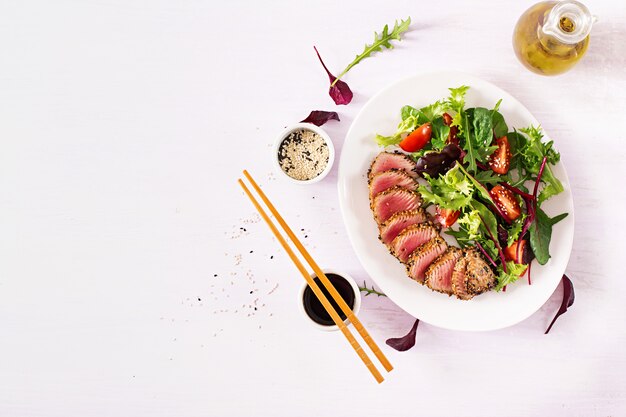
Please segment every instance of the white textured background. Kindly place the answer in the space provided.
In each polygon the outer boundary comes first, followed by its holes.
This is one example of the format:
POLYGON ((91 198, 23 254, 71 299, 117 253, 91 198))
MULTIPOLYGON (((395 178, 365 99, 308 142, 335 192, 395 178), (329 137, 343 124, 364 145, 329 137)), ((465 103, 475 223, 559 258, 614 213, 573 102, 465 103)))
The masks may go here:
POLYGON ((507 1, 286 2, 102 0, 16 1, 0 1, 0 416, 322 416, 326 415, 523 416, 617 416, 626 414, 626 315, 623 234, 626 88, 626 8, 623 1, 588 1, 588 5, 599 18, 587 57, 574 71, 557 78, 542 78, 521 68, 509 45, 513 24, 531 2, 507 1), (364 102, 387 84, 416 72, 441 68, 472 72, 508 90, 530 109, 556 141, 569 172, 576 205, 576 239, 568 272, 576 285, 576 303, 547 336, 542 334, 560 303, 560 289, 538 313, 513 328, 487 333, 461 333, 420 325, 416 348, 400 354, 384 346, 384 339, 405 333, 413 321, 386 298, 364 298, 361 317, 397 369, 378 387, 338 333, 321 333, 309 326, 297 312, 296 295, 302 280, 234 183, 242 167, 250 168, 296 229, 305 228, 308 246, 322 265, 343 269, 368 282, 349 245, 338 209, 335 167, 327 179, 314 186, 296 187, 273 174, 270 146, 279 131, 316 109, 337 110, 343 120, 326 125, 339 153, 346 130, 364 102), (413 18, 412 30, 398 47, 363 62, 344 78, 356 93, 352 104, 337 108, 326 94, 327 80, 311 48, 316 43, 330 68, 338 73, 384 23, 409 15, 413 18))

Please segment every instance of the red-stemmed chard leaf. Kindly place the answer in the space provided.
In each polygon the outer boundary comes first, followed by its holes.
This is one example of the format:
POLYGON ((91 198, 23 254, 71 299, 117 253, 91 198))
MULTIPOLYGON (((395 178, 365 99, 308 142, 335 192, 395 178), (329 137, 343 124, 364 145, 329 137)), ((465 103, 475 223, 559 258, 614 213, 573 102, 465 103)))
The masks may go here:
POLYGON ((317 126, 321 126, 330 120, 340 121, 339 117, 337 112, 322 111, 318 110, 313 110, 303 121, 302 119, 301 123, 309 123, 313 124, 317 126))
POLYGON ((573 304, 575 300, 575 296, 573 284, 571 280, 564 274, 562 278, 563 288, 563 297, 561 305, 555 316, 549 326, 545 332, 545 334, 548 334, 558 317, 565 313, 573 304))
POLYGON ((322 65, 329 77, 330 83, 329 94, 333 100, 337 105, 346 105, 350 103, 353 97, 353 94, 349 87, 345 82, 341 80, 337 80, 337 77, 330 73, 322 59, 316 47, 314 46, 315 51, 322 65))
POLYGON ((416 319, 416 320, 408 334, 402 337, 398 338, 391 338, 386 340, 386 344, 398 351, 406 351, 410 349, 415 345, 416 337, 416 333, 420 319, 416 319))

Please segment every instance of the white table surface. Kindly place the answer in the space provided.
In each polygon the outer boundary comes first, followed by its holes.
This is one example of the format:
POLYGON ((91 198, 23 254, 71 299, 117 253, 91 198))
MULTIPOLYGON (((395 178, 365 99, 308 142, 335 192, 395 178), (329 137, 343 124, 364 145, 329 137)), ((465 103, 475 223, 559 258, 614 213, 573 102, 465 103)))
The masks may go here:
POLYGON ((626 7, 622 1, 589 1, 589 6, 599 18, 587 57, 572 73, 548 79, 522 69, 509 45, 513 24, 530 2, 509 1, 389 2, 330 1, 298 2, 65 0, 0 2, 0 416, 324 416, 329 415, 520 416, 617 416, 626 414, 626 316, 623 233, 626 96, 626 7), (453 332, 421 324, 414 349, 400 354, 384 345, 384 339, 406 333, 413 320, 386 298, 364 297, 361 319, 396 367, 381 386, 376 385, 339 333, 321 333, 307 324, 297 311, 296 296, 302 280, 234 182, 243 167, 250 169, 294 226, 322 265, 339 268, 372 285, 349 245, 338 208, 336 167, 322 183, 306 187, 294 186, 273 173, 271 145, 279 131, 316 109, 339 111, 341 122, 326 125, 340 155, 344 135, 364 102, 395 79, 433 69, 456 69, 476 74, 508 90, 529 108, 557 142, 571 179, 576 209, 576 238, 568 271, 576 286, 576 302, 547 336, 542 334, 560 303, 561 289, 535 315, 513 327, 489 333, 453 332), (335 106, 326 94, 327 80, 311 47, 317 45, 330 68, 338 73, 384 23, 409 15, 413 18, 411 30, 397 48, 362 62, 345 77, 356 94, 350 106, 335 106))

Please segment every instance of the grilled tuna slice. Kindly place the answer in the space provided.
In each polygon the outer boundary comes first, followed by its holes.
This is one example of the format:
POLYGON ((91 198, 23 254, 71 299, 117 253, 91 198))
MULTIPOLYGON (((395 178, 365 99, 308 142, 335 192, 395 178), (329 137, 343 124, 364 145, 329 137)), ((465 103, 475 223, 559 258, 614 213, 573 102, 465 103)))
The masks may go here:
POLYGON ((453 294, 458 298, 462 300, 468 300, 473 298, 473 294, 470 294, 467 290, 466 276, 465 273, 467 265, 467 261, 464 255, 457 261, 454 267, 451 280, 453 294))
POLYGON ((413 210, 397 212, 387 220, 380 228, 380 239, 384 244, 389 245, 397 235, 409 226, 416 224, 423 223, 427 220, 427 213, 421 208, 413 210))
POLYGON ((404 170, 409 175, 414 178, 417 178, 417 174, 415 171, 415 163, 408 155, 400 153, 380 152, 371 164, 368 174, 368 179, 371 180, 376 174, 393 169, 404 170))
POLYGON ((421 204, 421 197, 419 193, 396 186, 382 192, 375 196, 372 202, 372 209, 374 213, 374 216, 379 225, 382 224, 397 212, 417 209, 421 204))
POLYGON ((447 250, 447 243, 439 236, 437 236, 418 248, 410 255, 407 265, 407 269, 409 277, 423 284, 425 277, 424 272, 432 262, 439 256, 447 250))
POLYGON ((426 224, 416 224, 406 228, 392 241, 391 248, 392 252, 401 262, 405 263, 414 250, 432 239, 436 236, 438 236, 438 231, 432 225, 426 224))
POLYGON ((490 290, 496 285, 496 278, 492 270, 480 253, 476 248, 464 249, 463 257, 455 265, 452 277, 452 286, 454 294, 461 299, 470 299, 474 296, 490 290))
POLYGON ((413 191, 417 191, 418 184, 406 171, 397 169, 393 169, 384 171, 374 175, 369 183, 370 199, 371 199, 379 193, 395 186, 398 186, 413 191))
POLYGON ((467 260, 467 265, 465 273, 467 280, 467 288, 469 292, 475 295, 488 291, 495 287, 496 283, 496 277, 487 262, 476 248, 473 248, 466 250, 465 256, 467 260))
POLYGON ((448 294, 452 294, 453 293, 451 281, 454 267, 463 254, 462 250, 455 247, 448 247, 448 249, 434 261, 425 271, 425 284, 432 290, 448 294))

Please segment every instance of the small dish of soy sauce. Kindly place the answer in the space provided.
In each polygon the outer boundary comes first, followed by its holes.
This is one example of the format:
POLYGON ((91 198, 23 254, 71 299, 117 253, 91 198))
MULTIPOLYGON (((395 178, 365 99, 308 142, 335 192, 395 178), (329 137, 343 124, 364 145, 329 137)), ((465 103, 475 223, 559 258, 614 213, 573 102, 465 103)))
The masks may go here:
MULTIPOLYGON (((299 304, 301 310, 310 323, 320 330, 333 331, 338 329, 330 316, 311 288, 305 283, 299 295, 299 304)), ((323 269, 324 273, 347 304, 356 315, 359 312, 361 303, 360 291, 355 281, 348 274, 329 269, 323 269)), ((342 320, 348 325, 346 316, 334 300, 319 278, 315 274, 311 274, 311 276, 327 298, 342 320)))

